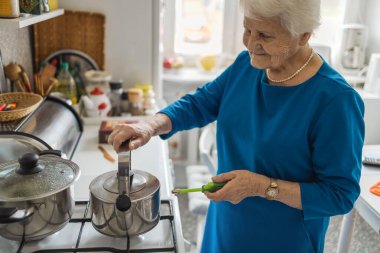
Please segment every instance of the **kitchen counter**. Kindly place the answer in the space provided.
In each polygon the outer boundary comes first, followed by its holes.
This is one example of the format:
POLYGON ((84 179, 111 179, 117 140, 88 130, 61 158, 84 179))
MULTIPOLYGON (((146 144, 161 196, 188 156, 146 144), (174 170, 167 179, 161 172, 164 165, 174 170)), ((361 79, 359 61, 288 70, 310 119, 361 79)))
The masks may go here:
MULTIPOLYGON (((166 141, 162 141, 159 137, 153 137, 149 143, 135 151, 132 151, 132 169, 144 170, 154 175, 159 179, 161 186, 160 190, 161 200, 169 200, 172 202, 174 217, 175 230, 178 248, 176 252, 185 252, 184 242, 181 225, 179 208, 177 198, 170 193, 173 188, 172 171, 168 154, 168 146, 166 141)), ((98 147, 98 132, 100 121, 91 121, 84 124, 84 131, 76 150, 72 159, 81 169, 81 175, 78 181, 74 184, 75 200, 89 200, 89 185, 94 178, 102 174, 113 170, 117 170, 117 162, 112 163, 104 158, 98 147)), ((117 161, 117 154, 113 150, 112 145, 102 145, 117 161)), ((129 118, 124 119, 129 121, 129 118)), ((131 120, 135 120, 133 117, 131 120)))
MULTIPOLYGON (((349 213, 344 215, 343 218, 341 230, 337 247, 337 253, 348 253, 355 223, 356 214, 358 213, 377 233, 380 233, 380 196, 372 194, 369 190, 371 186, 380 181, 380 167, 368 166, 363 165, 361 177, 360 181, 361 193, 355 204, 354 209, 349 213)), ((365 145, 363 149, 363 154, 377 154, 380 158, 380 145, 365 145)))

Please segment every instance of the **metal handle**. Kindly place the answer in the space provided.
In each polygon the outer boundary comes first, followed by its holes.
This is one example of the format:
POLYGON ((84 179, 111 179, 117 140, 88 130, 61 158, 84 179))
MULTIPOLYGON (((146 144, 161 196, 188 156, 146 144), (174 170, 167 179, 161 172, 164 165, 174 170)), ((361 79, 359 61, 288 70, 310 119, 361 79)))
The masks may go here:
POLYGON ((120 152, 118 155, 118 189, 119 195, 126 195, 129 197, 130 193, 131 181, 131 151, 126 151, 128 152, 120 152))

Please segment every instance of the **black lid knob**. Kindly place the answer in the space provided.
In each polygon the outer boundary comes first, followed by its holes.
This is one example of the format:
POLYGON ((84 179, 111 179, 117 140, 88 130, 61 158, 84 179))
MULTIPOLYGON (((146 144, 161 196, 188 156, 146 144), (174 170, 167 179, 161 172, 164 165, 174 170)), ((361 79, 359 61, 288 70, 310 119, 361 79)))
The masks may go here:
POLYGON ((34 174, 39 172, 43 170, 44 166, 39 164, 38 161, 39 157, 37 154, 31 153, 27 153, 23 155, 18 159, 20 166, 16 171, 18 174, 27 175, 34 174))
POLYGON ((119 211, 124 212, 125 212, 130 209, 131 205, 131 201, 129 197, 126 195, 119 195, 116 200, 116 207, 119 211))

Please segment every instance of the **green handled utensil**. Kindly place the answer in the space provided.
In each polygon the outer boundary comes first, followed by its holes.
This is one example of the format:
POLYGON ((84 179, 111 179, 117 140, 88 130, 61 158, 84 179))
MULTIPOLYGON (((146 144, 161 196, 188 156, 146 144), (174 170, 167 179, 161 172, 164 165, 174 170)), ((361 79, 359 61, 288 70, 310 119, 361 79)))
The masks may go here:
POLYGON ((176 189, 172 190, 172 193, 175 194, 181 194, 195 192, 205 192, 205 191, 213 193, 219 190, 226 184, 225 182, 221 183, 214 182, 210 182, 205 185, 204 185, 200 188, 181 189, 176 189))

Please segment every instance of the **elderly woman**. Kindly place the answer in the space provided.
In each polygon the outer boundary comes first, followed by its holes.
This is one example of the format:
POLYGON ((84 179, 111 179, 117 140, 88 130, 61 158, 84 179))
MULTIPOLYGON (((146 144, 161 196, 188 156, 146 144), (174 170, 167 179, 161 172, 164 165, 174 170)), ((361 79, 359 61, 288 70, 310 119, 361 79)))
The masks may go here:
POLYGON ((360 192, 359 182, 361 166, 361 152, 364 138, 363 103, 360 97, 335 70, 330 67, 308 44, 312 31, 319 26, 320 0, 240 0, 245 14, 243 42, 247 49, 236 58, 235 62, 213 81, 198 89, 194 94, 185 96, 145 122, 117 127, 108 140, 117 151, 123 141, 131 140, 129 148, 135 149, 146 143, 153 135, 160 135, 164 140, 178 131, 204 126, 217 119, 218 175, 211 180, 227 183, 222 189, 214 193, 205 193, 211 201, 207 216, 202 252, 247 252, 270 253, 286 252, 295 253, 323 252, 325 235, 329 222, 329 217, 349 212, 360 192))

